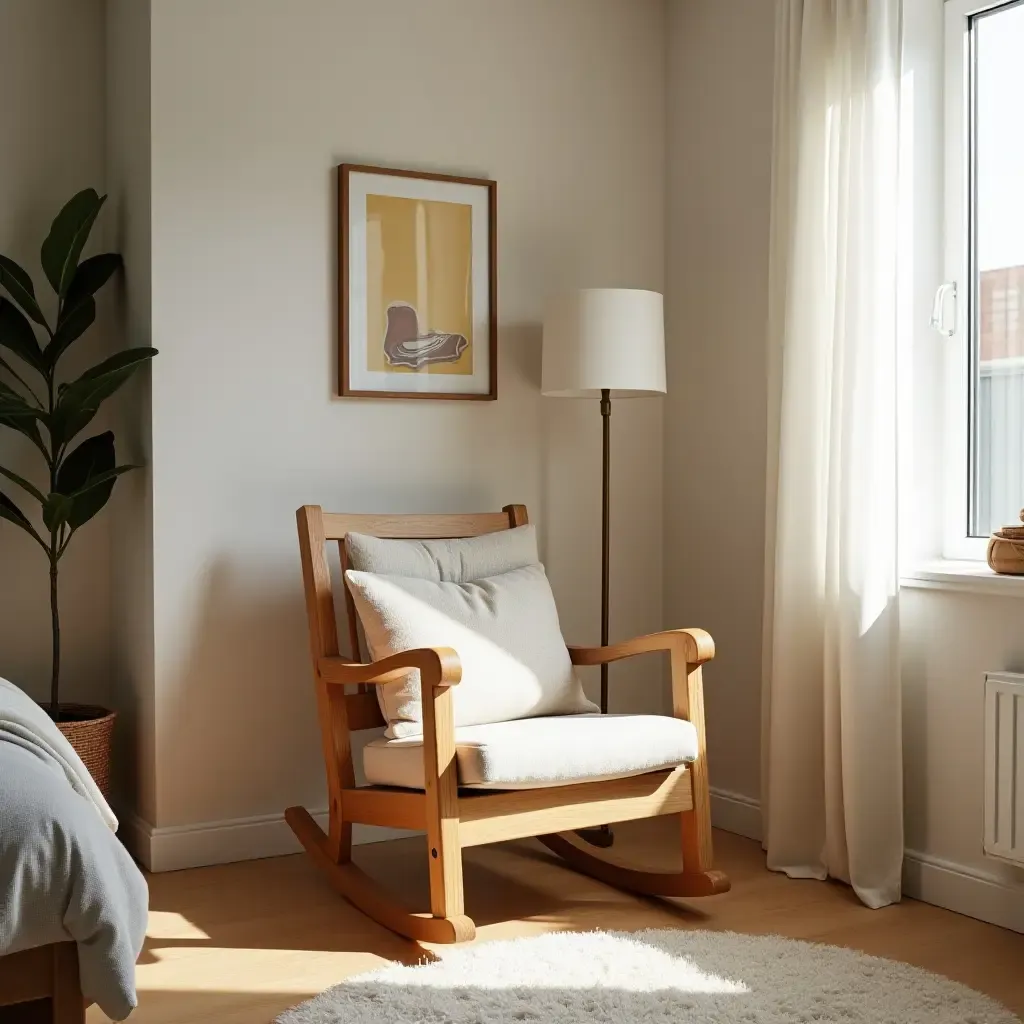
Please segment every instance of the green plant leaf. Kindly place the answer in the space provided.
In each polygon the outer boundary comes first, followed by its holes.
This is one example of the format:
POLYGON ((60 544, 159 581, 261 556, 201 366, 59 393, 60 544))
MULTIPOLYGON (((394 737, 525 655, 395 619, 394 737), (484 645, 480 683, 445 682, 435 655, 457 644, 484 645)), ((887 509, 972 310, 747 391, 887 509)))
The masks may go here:
POLYGON ((0 416, 12 419, 34 421, 43 417, 45 413, 27 402, 24 397, 0 380, 0 416))
POLYGON ((9 416, 0 412, 0 425, 18 431, 28 438, 45 457, 49 457, 35 419, 30 420, 23 417, 9 416))
POLYGON ((73 495, 87 485, 90 479, 99 473, 112 469, 115 464, 115 448, 114 435, 110 430, 85 440, 66 456, 58 469, 56 477, 56 490, 68 496, 73 495))
POLYGON ((21 311, 11 302, 4 298, 0 298, 0 345, 12 352, 39 372, 43 372, 45 364, 42 351, 37 342, 33 328, 21 311))
POLYGON ((72 501, 69 496, 56 492, 52 492, 44 499, 43 508, 43 523, 51 534, 58 530, 67 520, 73 506, 72 501))
POLYGON ((0 255, 0 286, 4 287, 15 301, 27 315, 37 323, 45 327, 46 322, 35 297, 33 282, 28 273, 15 262, 7 257, 0 255))
POLYGON ((93 489, 116 479, 125 473, 142 468, 139 464, 123 464, 97 474, 93 477, 80 489, 70 496, 77 498, 85 494, 93 489))
POLYGON ((60 509, 54 501, 55 515, 63 514, 65 522, 75 531, 96 515, 109 502, 117 476, 137 467, 131 466, 115 466, 115 446, 113 433, 109 431, 90 438, 80 444, 63 462, 57 473, 57 491, 69 498, 70 505, 67 510, 60 509))
POLYGON ((64 351, 94 323, 96 314, 96 303, 92 296, 85 296, 71 312, 66 315, 62 315, 52 339, 43 352, 48 367, 53 368, 64 351))
POLYGON ((41 503, 45 502, 45 496, 27 480, 0 465, 0 474, 20 487, 41 503))
POLYGON ((28 519, 21 511, 15 503, 4 493, 0 491, 0 518, 3 518, 20 526, 30 532, 34 532, 28 519))
POLYGON ((89 370, 61 391, 50 424, 51 440, 56 448, 66 444, 89 423, 102 403, 115 392, 143 365, 157 354, 156 349, 139 347, 125 350, 116 354, 89 370))
POLYGON ((79 496, 71 499, 72 507, 67 519, 68 524, 74 532, 99 513, 111 498, 115 481, 111 479, 108 483, 91 489, 79 496))
POLYGON ((15 503, 4 493, 0 491, 0 519, 4 519, 17 525, 32 537, 45 550, 49 550, 28 519, 15 503))
POLYGON ((107 503, 111 497, 116 479, 122 474, 140 467, 130 465, 122 465, 98 474, 83 488, 71 496, 73 506, 66 521, 75 531, 96 515, 107 503))
POLYGON ((72 314, 79 304, 96 293, 122 265, 122 257, 117 254, 106 253, 97 255, 84 260, 78 267, 66 294, 60 317, 61 321, 72 314))
POLYGON ((0 380, 0 426, 5 426, 20 432, 30 440, 49 462, 49 454, 43 442, 38 425, 38 421, 45 421, 47 417, 43 411, 27 403, 23 397, 0 380))
POLYGON ((53 222, 50 232, 41 249, 41 262, 45 273, 51 285, 61 298, 65 297, 78 267, 78 261, 93 225, 106 198, 90 188, 77 193, 59 212, 53 222))
POLYGON ((25 528, 31 529, 31 524, 15 503, 2 492, 0 492, 0 516, 25 528))
POLYGON ((8 361, 0 357, 0 369, 4 370, 17 380, 26 390, 34 401, 38 404, 38 398, 29 384, 15 369, 8 361))
POLYGON ((114 372, 129 369, 133 371, 158 354, 157 349, 145 347, 133 347, 119 351, 83 373, 77 382, 73 382, 71 386, 87 379, 96 379, 114 372))

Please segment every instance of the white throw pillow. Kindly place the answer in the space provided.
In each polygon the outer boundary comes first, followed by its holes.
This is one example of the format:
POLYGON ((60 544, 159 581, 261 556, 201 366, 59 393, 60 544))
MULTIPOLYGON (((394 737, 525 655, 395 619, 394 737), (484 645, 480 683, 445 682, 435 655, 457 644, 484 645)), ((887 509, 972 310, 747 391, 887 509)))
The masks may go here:
POLYGON ((535 526, 527 525, 470 538, 427 540, 420 541, 388 539, 357 533, 347 533, 346 546, 350 568, 359 571, 459 583, 492 576, 539 562, 535 526))
MULTIPOLYGON (((453 691, 455 726, 479 725, 531 717, 593 712, 597 708, 585 698, 561 634, 552 593, 542 565, 535 564, 462 584, 348 570, 345 575, 365 633, 371 657, 377 660, 405 650, 426 647, 451 647, 462 661, 462 679, 453 691)), ((382 711, 388 723, 387 736, 397 738, 422 734, 419 671, 413 671, 401 681, 378 688, 382 711)))

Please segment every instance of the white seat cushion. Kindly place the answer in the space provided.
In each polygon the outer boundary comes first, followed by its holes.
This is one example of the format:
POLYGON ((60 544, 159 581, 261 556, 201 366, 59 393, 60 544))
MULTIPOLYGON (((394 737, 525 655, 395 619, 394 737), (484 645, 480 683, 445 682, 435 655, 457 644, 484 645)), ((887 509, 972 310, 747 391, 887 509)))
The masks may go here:
MULTIPOLYGON (((455 732, 459 786, 474 789, 530 789, 627 777, 692 762, 698 755, 696 728, 690 722, 663 716, 578 714, 573 716, 537 718, 457 728, 455 732)), ((364 775, 369 784, 415 789, 424 789, 424 773, 422 736, 395 739, 379 738, 366 745, 363 756, 364 775)))

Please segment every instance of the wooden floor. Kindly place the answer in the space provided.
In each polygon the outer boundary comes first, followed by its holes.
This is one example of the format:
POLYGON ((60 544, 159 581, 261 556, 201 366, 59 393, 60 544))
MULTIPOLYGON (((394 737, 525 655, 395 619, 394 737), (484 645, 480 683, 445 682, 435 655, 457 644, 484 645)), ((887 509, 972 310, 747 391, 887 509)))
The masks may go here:
MULTIPOLYGON (((480 942, 566 929, 708 928, 783 935, 851 947, 915 964, 948 976, 1000 999, 1024 1018, 1024 937, 913 901, 879 911, 866 910, 842 885, 790 880, 766 871, 758 844, 729 834, 716 833, 716 857, 734 879, 731 893, 703 901, 660 901, 635 898, 573 873, 532 840, 472 849, 466 855, 467 910, 477 922, 480 942)), ((387 960, 415 963, 431 953, 376 926, 337 897, 302 855, 152 876, 149 937, 138 970, 140 1004, 131 1024, 267 1024, 281 1011, 350 976, 379 967, 387 960)), ((411 839, 358 847, 356 858, 362 866, 392 884, 417 906, 426 906, 426 871, 422 839, 411 839)), ((671 865, 671 823, 663 819, 616 828, 616 849, 659 868, 671 865)), ((95 1007, 88 1014, 89 1024, 107 1020, 95 1007)))

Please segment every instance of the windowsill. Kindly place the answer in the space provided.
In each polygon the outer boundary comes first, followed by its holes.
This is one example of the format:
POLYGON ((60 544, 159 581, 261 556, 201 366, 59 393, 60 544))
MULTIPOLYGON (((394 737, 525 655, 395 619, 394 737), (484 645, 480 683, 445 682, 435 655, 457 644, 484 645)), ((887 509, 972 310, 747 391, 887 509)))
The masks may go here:
POLYGON ((913 567, 901 576, 900 585, 904 588, 931 589, 995 596, 1016 597, 1024 598, 1024 576, 997 575, 982 561, 935 560, 921 563, 913 567))

